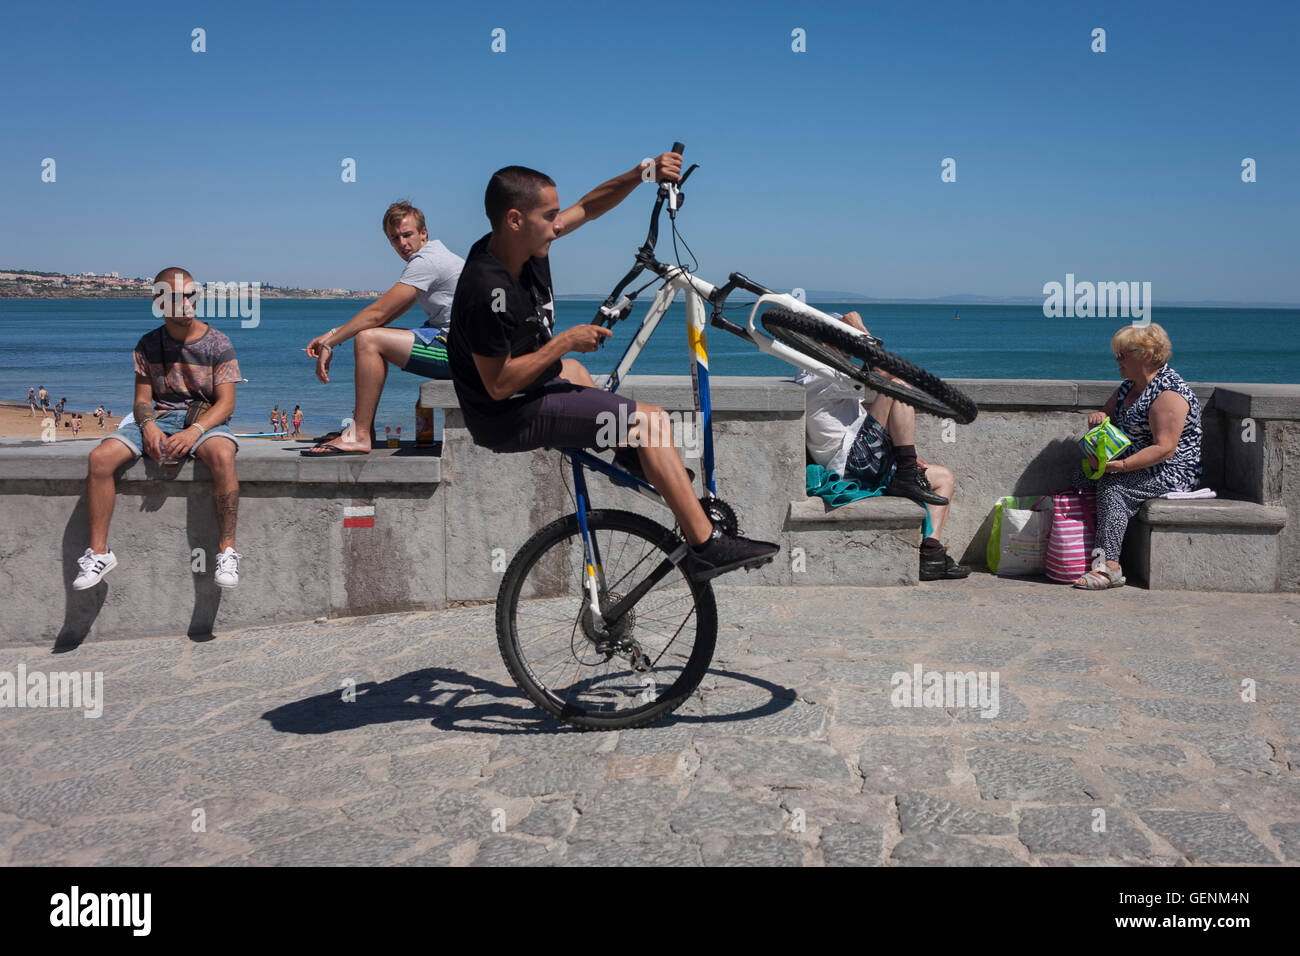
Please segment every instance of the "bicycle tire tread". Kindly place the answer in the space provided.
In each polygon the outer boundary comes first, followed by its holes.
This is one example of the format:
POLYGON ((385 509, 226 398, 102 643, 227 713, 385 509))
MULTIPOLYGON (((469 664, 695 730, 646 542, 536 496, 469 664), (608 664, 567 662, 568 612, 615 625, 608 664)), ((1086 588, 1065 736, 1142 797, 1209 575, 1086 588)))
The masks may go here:
MULTIPOLYGON (((570 514, 552 521, 529 538, 516 554, 508 566, 498 592, 495 615, 501 656, 516 686, 542 711, 552 717, 584 731, 633 729, 649 725, 672 713, 695 691, 708 669, 716 642, 717 619, 715 598, 710 583, 691 583, 699 629, 697 639, 699 650, 693 650, 684 674, 690 673, 688 680, 675 682, 673 686, 682 685, 679 689, 659 696, 644 709, 637 708, 625 715, 606 718, 567 713, 544 694, 533 692, 534 683, 513 648, 510 612, 525 572, 540 555, 545 553, 555 540, 570 537, 578 532, 577 515, 570 514), (703 666, 695 663, 702 654, 703 666)), ((659 546, 677 537, 670 530, 646 517, 617 509, 601 509, 588 512, 587 523, 591 532, 612 526, 631 533, 636 528, 659 546)))
MULTIPOLYGON (((903 401, 917 397, 892 387, 890 382, 871 376, 871 369, 879 369, 896 376, 933 400, 932 407, 925 407, 924 401, 916 405, 918 410, 944 417, 951 417, 959 424, 969 424, 977 417, 978 409, 975 403, 962 392, 926 370, 869 342, 847 328, 836 328, 816 319, 774 306, 760 317, 764 327, 785 344, 808 355, 801 343, 782 337, 782 332, 815 337, 864 361, 867 365, 861 370, 845 372, 865 384, 903 401)), ((821 356, 809 355, 820 360, 821 356)))

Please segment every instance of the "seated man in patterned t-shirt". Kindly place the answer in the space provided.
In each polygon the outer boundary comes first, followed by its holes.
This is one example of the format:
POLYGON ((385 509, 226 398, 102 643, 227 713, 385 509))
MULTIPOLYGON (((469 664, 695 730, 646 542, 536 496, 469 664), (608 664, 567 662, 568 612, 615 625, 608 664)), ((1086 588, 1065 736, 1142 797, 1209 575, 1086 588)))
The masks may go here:
POLYGON ((72 585, 77 591, 95 586, 118 562, 107 546, 107 536, 115 498, 115 471, 144 453, 156 461, 176 462, 190 455, 204 462, 211 471, 219 539, 214 581, 224 589, 237 586, 239 556, 234 547, 239 488, 235 468, 236 439, 226 424, 235 407, 235 383, 242 380, 232 343, 223 332, 194 318, 194 299, 198 292, 192 276, 185 269, 170 267, 157 274, 154 284, 155 313, 164 316, 164 325, 145 334, 134 349, 135 389, 133 419, 105 438, 89 455, 87 487, 90 546, 77 562, 79 571, 72 585), (187 427, 187 411, 193 408, 199 413, 187 427))

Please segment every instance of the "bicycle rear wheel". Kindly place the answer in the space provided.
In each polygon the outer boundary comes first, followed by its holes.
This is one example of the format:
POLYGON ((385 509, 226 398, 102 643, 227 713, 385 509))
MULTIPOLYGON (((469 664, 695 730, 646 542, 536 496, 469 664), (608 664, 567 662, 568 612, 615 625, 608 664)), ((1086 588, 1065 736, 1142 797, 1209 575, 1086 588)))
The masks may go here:
MULTIPOLYGON (((676 709, 698 687, 712 658, 717 632, 716 604, 710 584, 690 581, 681 565, 673 568, 601 635, 594 630, 584 578, 587 573, 584 546, 576 514, 568 515, 544 527, 525 543, 508 568, 497 598, 497 633, 503 659, 515 683, 543 712, 584 729, 624 729, 646 725, 676 709)), ((622 511, 604 510, 587 514, 588 533, 595 538, 608 595, 601 595, 602 611, 624 596, 682 544, 679 536, 648 518, 622 511)))
POLYGON ((859 333, 846 326, 831 325, 812 317, 773 306, 761 316, 761 323, 773 337, 794 349, 920 411, 943 418, 950 418, 960 424, 968 424, 976 418, 978 410, 974 402, 962 392, 921 368, 873 344, 859 333), (880 372, 888 373, 896 378, 887 377, 880 372))

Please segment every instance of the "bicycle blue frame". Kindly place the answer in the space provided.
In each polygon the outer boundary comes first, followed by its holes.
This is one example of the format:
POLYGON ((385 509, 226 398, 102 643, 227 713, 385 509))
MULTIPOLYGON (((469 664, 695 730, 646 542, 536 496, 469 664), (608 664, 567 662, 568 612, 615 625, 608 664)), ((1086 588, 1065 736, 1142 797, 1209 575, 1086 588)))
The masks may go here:
MULTIPOLYGON (((687 332, 692 378, 693 399, 703 436, 702 480, 709 496, 716 495, 711 403, 706 341, 704 299, 714 290, 711 285, 677 268, 672 271, 645 314, 637 331, 603 386, 609 393, 617 392, 635 361, 664 316, 679 290, 686 289, 687 332)), ((599 616, 599 592, 605 590, 598 546, 587 525, 589 497, 583 468, 589 468, 607 476, 617 483, 664 505, 662 496, 647 482, 585 450, 574 448, 558 449, 570 460, 573 470, 576 509, 587 563, 586 576, 593 609, 599 616)))

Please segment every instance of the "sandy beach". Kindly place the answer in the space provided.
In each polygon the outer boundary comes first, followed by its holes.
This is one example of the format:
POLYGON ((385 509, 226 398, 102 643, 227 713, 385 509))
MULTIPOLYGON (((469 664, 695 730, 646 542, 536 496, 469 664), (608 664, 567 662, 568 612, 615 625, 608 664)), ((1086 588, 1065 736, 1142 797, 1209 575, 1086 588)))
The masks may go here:
MULTIPOLYGON (((0 404, 0 438, 42 439, 42 421, 54 418, 52 411, 42 413, 38 410, 35 416, 31 415, 27 405, 0 404)), ((99 438, 116 429, 123 415, 115 415, 106 417, 105 427, 100 429, 97 421, 91 413, 94 408, 74 409, 66 407, 57 430, 57 440, 73 440, 72 427, 68 427, 71 414, 80 411, 83 421, 78 440, 99 438)))

